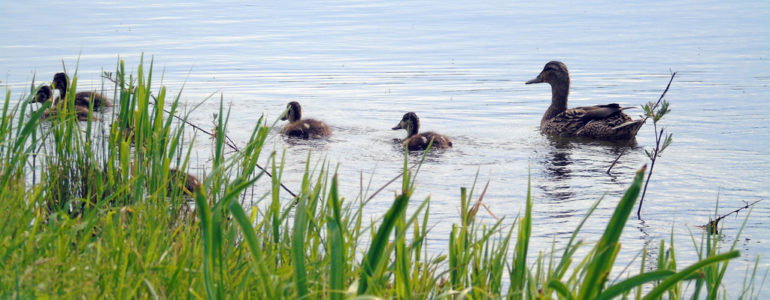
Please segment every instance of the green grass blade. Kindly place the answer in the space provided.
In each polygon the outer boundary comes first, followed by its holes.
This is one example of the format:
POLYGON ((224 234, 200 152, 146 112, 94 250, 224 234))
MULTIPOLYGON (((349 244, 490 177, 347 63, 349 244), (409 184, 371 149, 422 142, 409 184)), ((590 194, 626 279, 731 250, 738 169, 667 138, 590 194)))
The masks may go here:
POLYGON ((256 265, 259 281, 265 291, 267 299, 275 299, 275 295, 269 282, 269 273, 262 262, 263 261, 262 250, 258 239, 254 229, 240 204, 234 200, 229 206, 229 210, 240 227, 253 259, 253 264, 256 265))
POLYGON ((342 233, 340 211, 340 206, 337 188, 337 174, 335 174, 332 180, 329 195, 330 214, 327 217, 327 223, 330 264, 329 269, 329 282, 330 298, 334 300, 340 300, 344 298, 345 266, 344 242, 342 233))
POLYGON ((644 273, 631 277, 609 287, 599 295, 596 299, 597 300, 611 299, 635 288, 647 282, 663 280, 668 277, 676 273, 676 272, 669 270, 659 270, 656 271, 644 273))
POLYGON ((516 250, 514 256, 513 268, 511 272, 511 292, 516 294, 522 291, 524 287, 526 279, 526 259, 528 251, 528 246, 531 233, 532 202, 531 191, 531 177, 528 181, 528 186, 526 200, 525 216, 519 222, 519 229, 517 236, 516 250))
POLYGON ((393 204, 387 212, 362 262, 362 270, 357 292, 358 296, 367 292, 369 279, 374 275, 374 270, 381 264, 391 231, 394 227, 397 220, 405 211, 409 200, 409 195, 402 195, 397 196, 393 204))
POLYGON ((675 274, 671 275, 657 286, 644 297, 643 300, 658 299, 667 291, 686 278, 695 272, 707 266, 724 261, 739 257, 740 256, 740 252, 736 250, 719 255, 713 256, 695 263, 694 264, 675 274))
POLYGON ((559 281, 554 279, 555 280, 550 280, 548 283, 548 287, 549 287, 556 291, 559 295, 562 298, 570 300, 574 299, 573 295, 569 290, 566 285, 559 281))
POLYGON ((618 241, 628 218, 640 193, 646 167, 642 167, 636 174, 634 181, 619 202, 611 218, 603 235, 594 250, 594 254, 586 268, 586 274, 581 285, 578 299, 592 299, 598 296, 604 285, 614 262, 614 259, 620 246, 618 241))
POLYGON ((211 213, 207 204, 205 195, 201 192, 197 192, 195 196, 196 208, 200 222, 204 251, 203 271, 204 283, 207 295, 209 299, 215 299, 215 285, 213 277, 213 249, 212 234, 211 213))
POLYGON ((295 282, 298 294, 298 298, 302 298, 306 297, 308 293, 307 282, 307 273, 305 265, 305 236, 307 225, 307 209, 306 205, 307 199, 307 194, 304 194, 299 197, 297 206, 296 207, 292 237, 292 244, 291 251, 293 259, 294 275, 295 282))

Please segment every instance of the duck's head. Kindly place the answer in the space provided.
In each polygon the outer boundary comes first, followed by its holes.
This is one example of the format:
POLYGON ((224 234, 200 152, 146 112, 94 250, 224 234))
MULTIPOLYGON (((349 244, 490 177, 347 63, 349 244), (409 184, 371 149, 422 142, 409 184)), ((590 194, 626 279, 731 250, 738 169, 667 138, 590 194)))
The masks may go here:
POLYGON ((400 122, 396 126, 392 128, 393 130, 404 129, 408 131, 408 137, 418 133, 419 128, 420 124, 420 121, 417 115, 413 112, 408 112, 404 114, 400 122))
MULTIPOLYGON (((69 79, 67 75, 65 73, 61 72, 60 73, 56 73, 53 79, 52 84, 53 88, 54 88, 61 91, 66 91, 67 88, 69 83, 69 79)), ((64 97, 64 95, 60 95, 60 97, 64 97)))
POLYGON ((295 122, 301 119, 302 115, 302 109, 299 103, 295 101, 291 102, 287 104, 287 109, 286 113, 282 116, 281 120, 288 120, 290 123, 295 122))
POLYGON ((561 62, 557 61, 551 61, 546 64, 543 69, 537 77, 533 79, 526 82, 526 84, 530 84, 547 82, 552 85, 562 85, 566 83, 568 85, 570 80, 568 70, 565 64, 561 62))
POLYGON ((53 94, 52 90, 50 86, 45 85, 41 87, 40 87, 37 92, 34 99, 30 102, 34 102, 43 103, 47 101, 52 98, 53 94))

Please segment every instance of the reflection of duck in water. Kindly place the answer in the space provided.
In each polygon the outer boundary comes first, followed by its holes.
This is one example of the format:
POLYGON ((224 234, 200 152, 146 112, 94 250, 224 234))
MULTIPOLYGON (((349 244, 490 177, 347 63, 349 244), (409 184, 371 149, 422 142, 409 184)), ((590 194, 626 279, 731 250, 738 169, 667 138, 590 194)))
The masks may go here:
MULTIPOLYGON (((41 103, 44 103, 50 100, 54 103, 47 109, 43 113, 41 117, 43 119, 48 119, 59 114, 64 109, 63 104, 64 102, 53 100, 51 98, 53 94, 52 90, 50 86, 43 86, 38 89, 34 101, 41 103)), ((92 115, 87 106, 75 105, 74 107, 74 111, 79 121, 87 121, 90 115, 92 120, 99 120, 99 118, 92 115)))
MULTIPOLYGON (((574 160, 571 156, 574 147, 573 144, 566 140, 561 140, 545 139, 549 143, 542 145, 545 154, 537 159, 538 163, 543 167, 545 178, 546 180, 538 185, 548 200, 556 203, 571 202, 575 200, 575 193, 572 184, 573 175, 574 160)), ((567 212, 561 211, 562 214, 570 214, 574 212, 571 208, 567 212)), ((564 206, 562 209, 568 209, 564 206)))
POLYGON ((320 121, 312 119, 302 119, 302 109, 299 103, 294 100, 287 105, 287 112, 280 120, 287 120, 290 122, 282 128, 281 132, 286 135, 292 137, 299 137, 304 139, 326 137, 331 135, 331 131, 327 125, 320 121))
POLYGON ((541 119, 541 131, 546 134, 567 137, 582 137, 607 140, 621 140, 634 138, 639 127, 643 124, 643 120, 633 120, 622 111, 631 107, 621 107, 616 103, 583 107, 567 108, 570 79, 566 65, 557 61, 548 62, 539 75, 534 79, 527 81, 526 84, 540 83, 547 82, 552 86, 552 103, 541 119))
POLYGON ((450 139, 442 135, 432 132, 427 132, 419 133, 420 122, 418 116, 413 112, 408 112, 403 116, 401 121, 396 126, 392 128, 393 130, 404 129, 407 131, 407 138, 403 140, 402 144, 410 150, 425 150, 432 141, 431 149, 445 149, 453 147, 450 139))
POLYGON ((553 181, 559 181, 569 179, 571 176, 572 171, 570 167, 574 162, 570 155, 573 150, 573 148, 569 141, 563 140, 550 140, 550 143, 548 152, 548 156, 543 159, 546 170, 551 177, 553 181))
MULTIPOLYGON (((74 97, 76 106, 90 107, 91 101, 93 104, 94 110, 99 110, 104 107, 111 107, 113 106, 109 99, 99 93, 92 91, 85 91, 83 92, 77 92, 74 97)), ((55 89, 59 90, 60 97, 65 98, 69 84, 69 77, 64 73, 57 73, 54 77, 52 84, 55 89)))

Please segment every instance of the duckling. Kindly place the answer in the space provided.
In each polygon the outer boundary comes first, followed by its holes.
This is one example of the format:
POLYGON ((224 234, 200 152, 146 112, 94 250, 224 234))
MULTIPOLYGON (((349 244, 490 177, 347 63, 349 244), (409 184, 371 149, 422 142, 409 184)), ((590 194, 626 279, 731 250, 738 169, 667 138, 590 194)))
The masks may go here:
MULTIPOLYGON (((86 91, 82 92, 77 92, 75 96, 75 105, 78 106, 90 107, 90 103, 93 101, 94 110, 98 110, 107 107, 111 107, 113 106, 109 99, 101 94, 93 91, 86 91)), ((69 78, 65 73, 61 72, 55 74, 52 84, 55 89, 59 90, 60 94, 60 97, 64 98, 67 92, 69 85, 69 78)))
POLYGON ((557 61, 551 61, 546 64, 540 74, 535 78, 525 83, 530 84, 548 82, 552 87, 552 100, 551 104, 542 117, 540 129, 544 134, 566 137, 582 137, 606 140, 625 140, 634 138, 637 131, 643 124, 643 120, 633 120, 622 111, 633 107, 622 107, 616 103, 583 107, 567 108, 570 80, 568 70, 564 63, 557 61))
POLYGON ((53 93, 52 89, 50 86, 44 85, 39 88, 33 101, 29 101, 32 102, 43 103, 47 101, 52 97, 53 93))
MULTIPOLYGON (((74 111, 79 121, 88 121, 90 115, 93 122, 99 120, 99 118, 91 113, 91 112, 87 107, 76 105, 74 107, 74 111)), ((57 106, 52 106, 45 110, 42 115, 40 119, 48 119, 57 115, 65 108, 60 105, 55 105, 57 106)), ((74 113, 71 110, 70 113, 74 113)))
MULTIPOLYGON (((52 90, 50 86, 41 86, 38 90, 34 99, 36 102, 43 103, 50 100, 53 94, 52 90)), ((43 119, 47 119, 56 115, 63 109, 63 102, 59 102, 57 97, 52 106, 44 111, 41 117, 43 119)), ((91 113, 86 106, 78 105, 74 105, 75 114, 76 114, 79 121, 87 121, 89 116, 91 113)), ((91 116, 92 120, 99 120, 99 118, 95 116, 91 116)))
POLYGON ((402 120, 391 130, 405 129, 407 132, 407 138, 403 140, 402 144, 409 150, 425 150, 431 142, 431 139, 433 142, 431 149, 442 149, 451 148, 453 144, 450 139, 442 135, 432 132, 427 132, 419 133, 420 121, 416 114, 413 112, 408 112, 402 116, 402 120))
POLYGON ((327 125, 320 121, 312 119, 301 119, 302 115, 302 109, 299 103, 294 100, 287 105, 288 110, 281 120, 287 120, 290 122, 282 128, 281 132, 286 135, 292 137, 299 137, 304 139, 326 137, 331 135, 331 131, 327 125))
POLYGON ((168 187, 168 192, 172 193, 178 190, 187 195, 191 196, 195 193, 202 187, 201 183, 198 178, 192 175, 174 168, 170 168, 168 176, 170 181, 168 187))

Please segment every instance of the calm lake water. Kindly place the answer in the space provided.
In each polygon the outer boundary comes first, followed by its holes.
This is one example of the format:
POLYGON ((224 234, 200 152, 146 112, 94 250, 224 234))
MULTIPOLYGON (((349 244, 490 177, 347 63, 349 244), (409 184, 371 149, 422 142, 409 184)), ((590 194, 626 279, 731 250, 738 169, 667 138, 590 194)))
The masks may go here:
MULTIPOLYGON (((470 187, 478 173, 477 191, 489 180, 489 189, 484 200, 494 214, 511 222, 522 210, 530 177, 534 202, 532 253, 549 250, 553 239, 562 246, 594 201, 606 197, 579 237, 587 241, 597 241, 616 204, 637 169, 648 162, 643 149, 654 144, 652 123, 641 129, 636 146, 621 158, 611 177, 605 173, 620 147, 599 143, 554 142, 538 133, 539 121, 551 98, 548 85, 525 85, 549 60, 561 60, 570 68, 572 81, 570 107, 616 102, 632 107, 657 99, 673 71, 679 72, 667 95, 672 111, 662 122, 675 138, 655 167, 643 209, 643 221, 632 218, 624 230, 618 268, 635 259, 643 245, 651 247, 651 259, 656 259, 660 241, 674 235, 681 267, 696 259, 690 235, 700 236, 717 203, 721 214, 760 199, 737 244, 743 255, 730 264, 726 284, 731 297, 738 297, 746 268, 760 255, 761 274, 770 268, 770 99, 770 1, 663 1, 634 3, 551 1, 490 1, 479 4, 468 1, 413 2, 409 1, 334 1, 323 4, 274 1, 254 4, 228 1, 210 2, 103 2, 1 1, 0 6, 0 82, 17 100, 36 74, 37 80, 48 80, 65 65, 72 73, 79 59, 79 89, 99 89, 102 70, 113 71, 119 56, 134 70, 142 52, 154 57, 156 75, 163 71, 163 83, 175 95, 186 81, 182 101, 193 105, 217 93, 191 115, 194 123, 209 126, 220 95, 232 109, 229 135, 242 146, 262 113, 273 121, 290 101, 300 101, 307 117, 323 120, 332 126, 334 137, 322 142, 289 141, 274 133, 269 148, 286 152, 286 185, 298 187, 308 151, 312 149, 312 164, 325 160, 340 164, 341 192, 352 200, 371 177, 371 192, 398 174, 404 157, 394 139, 405 137, 405 132, 390 130, 408 110, 421 116, 422 128, 452 137, 455 148, 429 157, 418 175, 415 202, 430 196, 433 228, 429 247, 437 253, 446 249, 448 232, 458 218, 460 186, 470 187)), ((395 184, 374 198, 367 211, 374 219, 390 206, 395 184)), ((724 220, 724 246, 734 242, 746 212, 724 220)), ((193 173, 202 174, 206 166, 207 140, 200 136, 193 173)), ((762 295, 770 297, 767 283, 762 295)))

